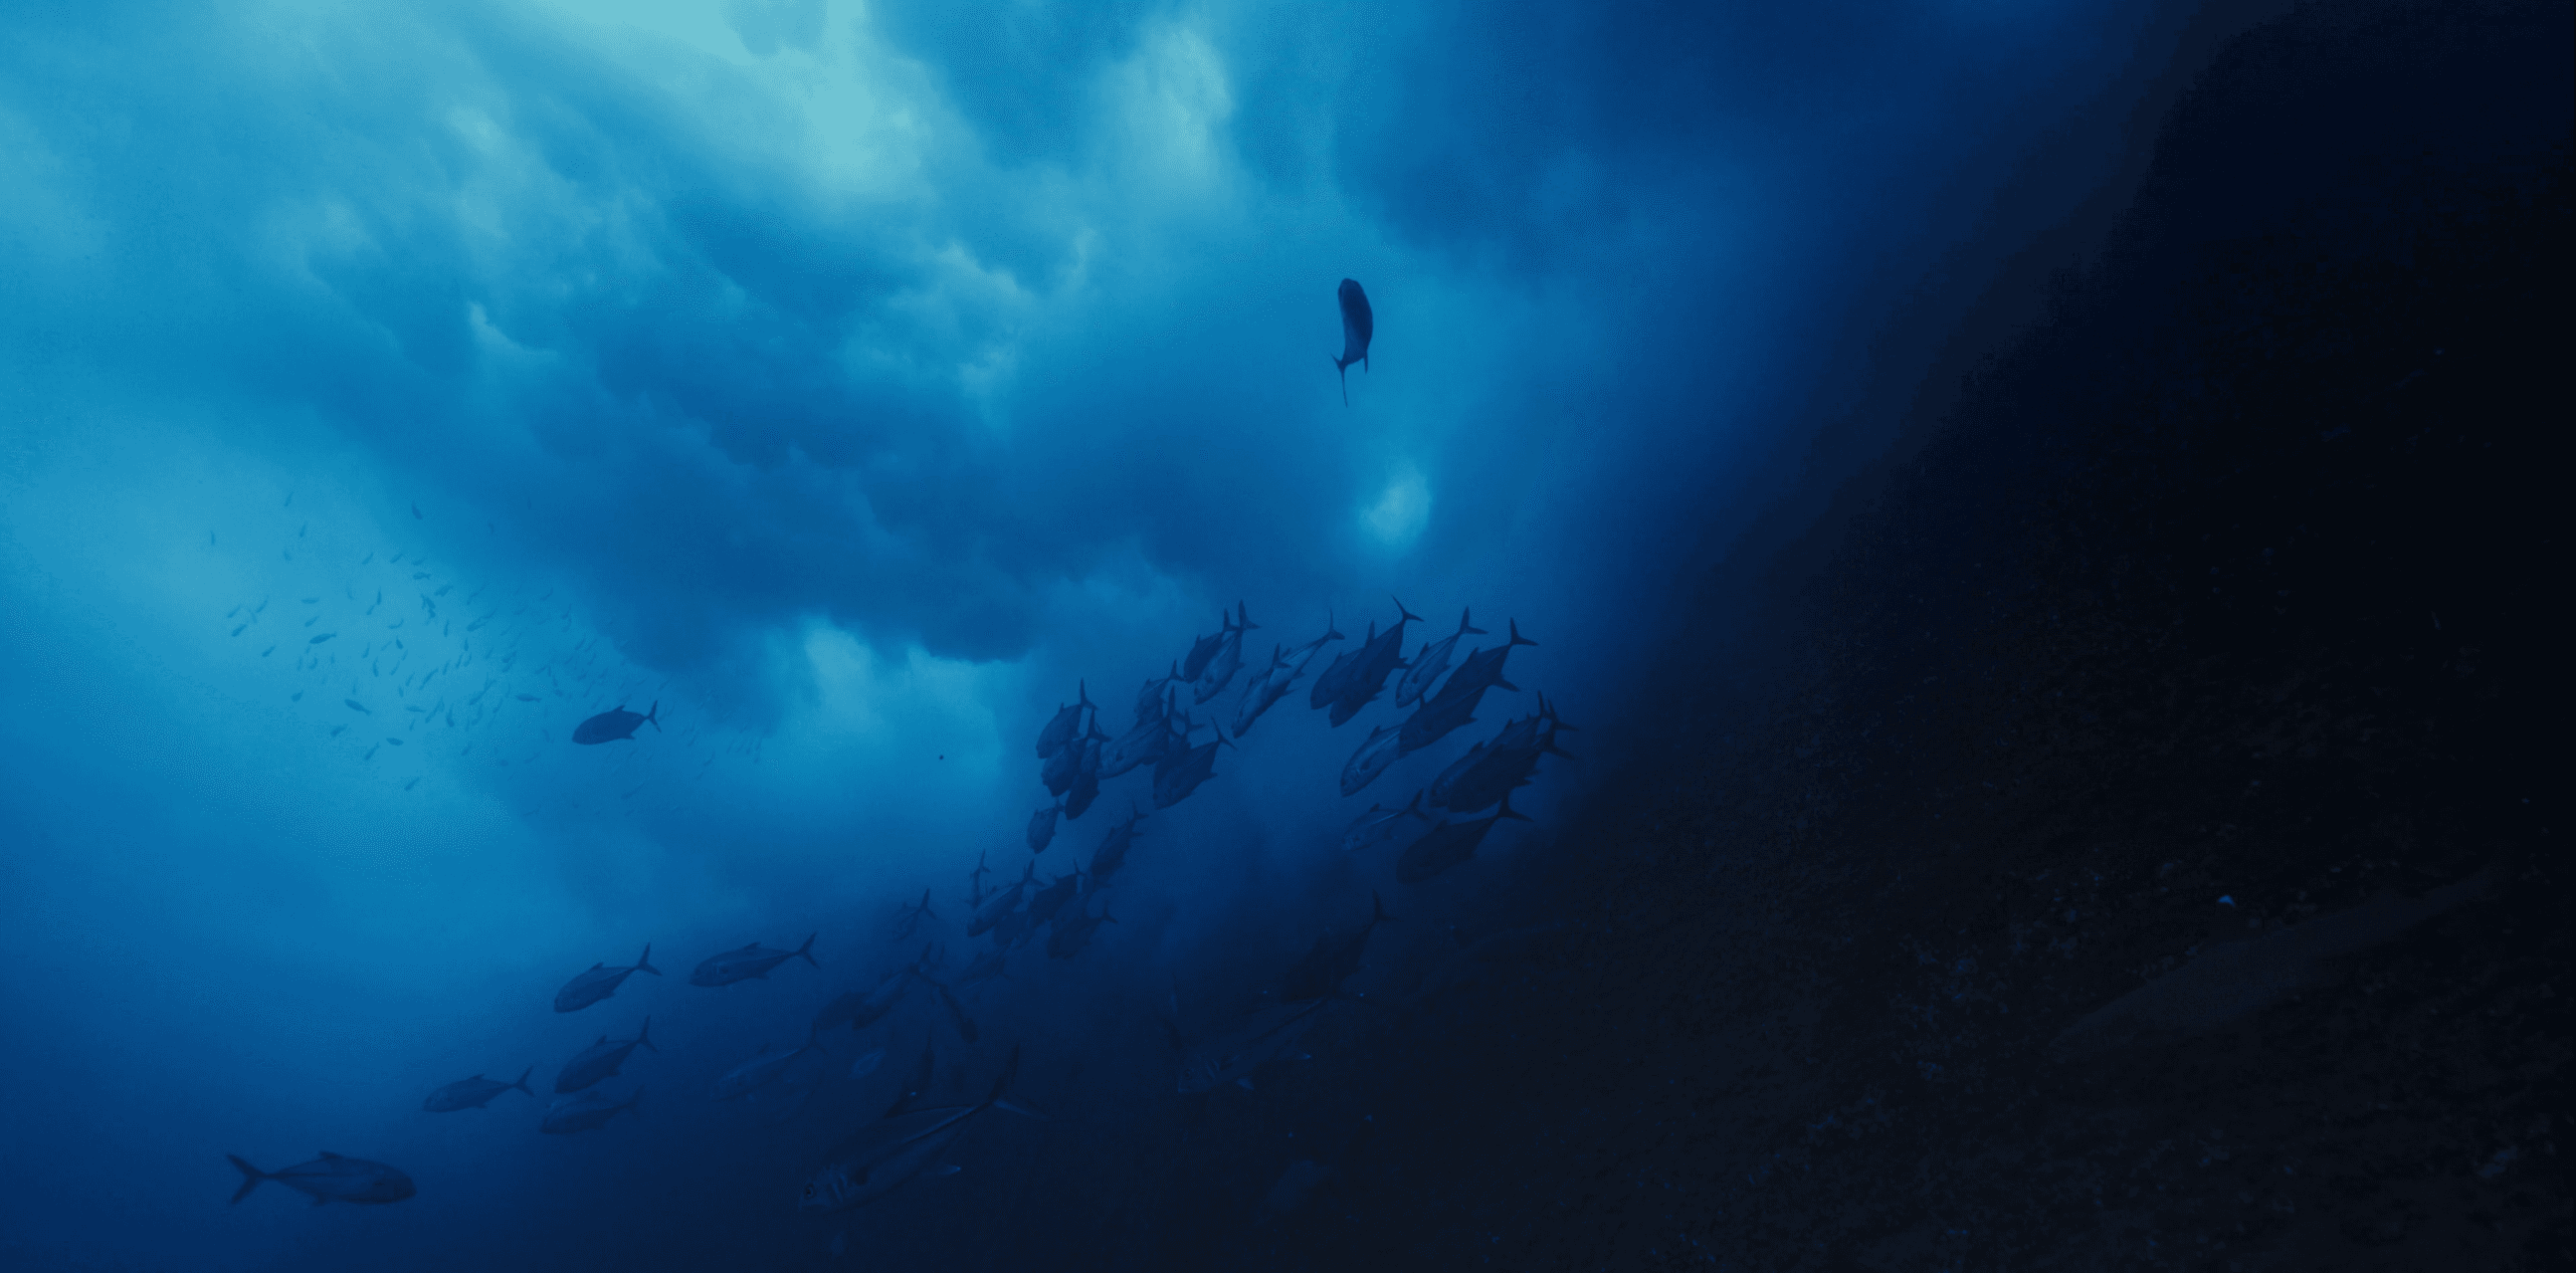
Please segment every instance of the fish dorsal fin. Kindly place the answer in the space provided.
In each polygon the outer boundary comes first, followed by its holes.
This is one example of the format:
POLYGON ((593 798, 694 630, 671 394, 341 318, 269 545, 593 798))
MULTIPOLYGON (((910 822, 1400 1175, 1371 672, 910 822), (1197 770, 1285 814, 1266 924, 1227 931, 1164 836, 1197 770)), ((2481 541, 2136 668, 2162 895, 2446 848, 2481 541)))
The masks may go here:
POLYGON ((599 1046, 607 1042, 604 1032, 596 1039, 594 1046, 599 1046))
POLYGON ((604 967, 604 963, 599 962, 595 962, 591 969, 595 971, 604 967))
POLYGON ((328 1160, 339 1160, 342 1156, 330 1151, 320 1151, 319 1157, 328 1160))

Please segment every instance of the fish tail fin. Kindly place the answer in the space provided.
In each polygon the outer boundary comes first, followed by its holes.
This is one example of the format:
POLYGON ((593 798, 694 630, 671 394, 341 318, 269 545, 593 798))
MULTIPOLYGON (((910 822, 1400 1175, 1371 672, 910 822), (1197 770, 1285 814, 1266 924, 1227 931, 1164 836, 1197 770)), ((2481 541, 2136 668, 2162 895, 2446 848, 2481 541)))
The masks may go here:
POLYGON ((662 975, 660 971, 649 963, 650 947, 648 943, 640 956, 635 970, 650 973, 657 976, 662 975))
POLYGON ((1506 818, 1527 821, 1534 821, 1533 819, 1512 809, 1509 804, 1508 791, 1501 799, 1498 811, 1495 816, 1497 820, 1506 818))
POLYGON ((1413 614, 1404 608, 1399 598, 1394 598, 1391 593, 1391 598, 1398 607, 1400 618, 1399 622, 1408 621, 1422 621, 1420 616, 1413 614))
POLYGON ((640 1107, 643 1089, 639 1087, 633 1095, 620 1108, 631 1112, 640 1118, 641 1114, 640 1107))
POLYGON ((1248 618, 1248 610, 1243 602, 1239 599, 1237 609, 1237 630, 1247 631, 1259 628, 1261 625, 1251 623, 1248 618))
POLYGON ((1341 379, 1342 397, 1347 408, 1349 404, 1347 395, 1346 360, 1339 358, 1333 358, 1332 360, 1341 379))
POLYGON ((529 1085, 528 1081, 533 1072, 533 1065, 524 1069, 520 1079, 514 1082, 511 1086, 533 1097, 536 1095, 529 1085))
POLYGON ((1346 639, 1345 635, 1338 632, 1333 612, 1328 608, 1328 619, 1327 632, 1322 640, 1337 640, 1346 639))
POLYGON ((1402 812, 1427 817, 1422 810, 1421 806, 1425 793, 1424 789, 1418 789, 1402 812))
POLYGON ((809 936, 795 953, 798 956, 803 958, 811 965, 819 968, 819 964, 812 956, 810 952, 812 944, 818 934, 809 932, 809 936))
POLYGON ((1459 633, 1482 635, 1488 634, 1486 630, 1472 627, 1470 622, 1471 608, 1462 608, 1462 618, 1459 633))
POLYGON ((1400 922, 1397 918, 1385 913, 1379 893, 1372 891, 1373 913, 1372 923, 1389 922, 1400 922))
POLYGON ((228 1160, 246 1177, 244 1181, 231 1198, 231 1203, 237 1204, 252 1193, 258 1184, 269 1177, 267 1173, 262 1172, 238 1156, 227 1155, 228 1160))
POLYGON ((1525 637, 1517 632, 1516 619, 1509 622, 1510 635, 1506 648, 1511 646, 1526 645, 1535 647, 1538 643, 1525 637))
POLYGON ((1021 1047, 1015 1043, 1002 1073, 996 1081, 987 1099, 987 1104, 997 1104, 1007 1092, 1017 1073, 1021 1062, 1021 1047))
POLYGON ((1498 678, 1492 683, 1496 687, 1512 691, 1518 692, 1519 687, 1507 681, 1498 678))
POLYGON ((658 1053, 658 1046, 653 1044, 649 1038, 649 1030, 650 1020, 649 1015, 644 1021, 640 1029, 637 1043, 658 1053))
POLYGON ((658 703, 656 699, 651 705, 645 718, 646 723, 652 723, 658 732, 662 732, 662 728, 658 723, 658 703))

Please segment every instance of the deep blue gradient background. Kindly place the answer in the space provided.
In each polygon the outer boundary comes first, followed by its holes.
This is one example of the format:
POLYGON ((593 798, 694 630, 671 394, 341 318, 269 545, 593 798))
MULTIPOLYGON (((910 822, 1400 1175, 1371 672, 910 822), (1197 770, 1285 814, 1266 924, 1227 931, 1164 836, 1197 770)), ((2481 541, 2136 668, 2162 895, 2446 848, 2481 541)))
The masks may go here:
MULTIPOLYGON (((875 1033, 887 1066, 776 1130, 711 1099, 713 1076, 897 964, 892 911, 932 887, 953 949, 977 855, 1016 877, 1039 788, 1029 740, 1081 679, 1119 731, 1137 690, 1239 599, 1259 625, 1246 656, 1393 616, 1392 593, 1444 636, 1462 608, 1535 637, 1510 672, 1585 729, 1471 866, 1396 896, 1390 861, 1345 859, 1332 842, 1357 809, 1407 794, 1533 697, 1495 693, 1474 725, 1345 801, 1333 780, 1387 704, 1334 731, 1296 689, 1189 802, 1156 816, 1105 903, 1119 921, 1077 962, 1037 959, 975 1005, 984 1043, 941 1046, 980 1085, 1020 1041, 1033 1101, 1097 1111, 1169 1091, 1153 1009, 1210 1019, 1250 1002, 1321 929, 1362 918, 1371 887, 1401 913, 1354 987, 1390 985, 1549 836, 1656 713, 1693 580, 1766 516, 1791 520, 1942 405, 1968 359, 2043 311, 2046 274, 2090 253, 2147 168, 2157 122, 2219 40, 2282 6, 2113 3, 1721 6, 748 3, 12 6, 0 27, 0 628, 0 909, 12 1187, 0 1193, 0 1262, 46 1268, 447 1268, 492 1254, 598 1267, 645 1252, 818 1253, 824 1233, 961 1223, 1009 1187, 1007 1130, 891 1217, 799 1226, 790 1199, 818 1152, 907 1068, 936 1005, 919 994, 875 1033), (433 1118, 420 1097, 464 1074, 539 1071, 649 1013, 663 1052, 630 1062, 647 1116, 575 1138, 539 1137, 527 1098, 433 1118), (309 1210, 277 1185, 232 1208, 227 1151, 278 1168, 324 1149, 401 1164, 421 1185, 400 1207, 309 1210), (717 992, 685 984, 705 954, 816 933, 821 963, 717 992), (570 1019, 546 1009, 565 977, 650 944, 665 971, 570 1019), (1369 287, 1378 338, 1345 408, 1330 369, 1340 277, 1369 287), (582 716, 657 700, 667 731, 592 750, 565 741, 582 716)), ((1083 858, 1148 779, 1133 774, 1057 837, 1039 877, 1083 858)))

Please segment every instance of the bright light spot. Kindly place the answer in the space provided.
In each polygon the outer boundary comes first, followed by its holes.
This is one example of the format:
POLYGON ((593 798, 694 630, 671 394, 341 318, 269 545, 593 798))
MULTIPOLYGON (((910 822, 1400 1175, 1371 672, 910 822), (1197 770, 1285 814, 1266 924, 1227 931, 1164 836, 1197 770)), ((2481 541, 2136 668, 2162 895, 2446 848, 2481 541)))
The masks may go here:
POLYGON ((1420 534, 1428 522, 1432 500, 1428 485, 1418 470, 1407 464, 1399 470, 1374 505, 1363 514, 1362 520, 1382 542, 1397 548, 1409 546, 1420 534))

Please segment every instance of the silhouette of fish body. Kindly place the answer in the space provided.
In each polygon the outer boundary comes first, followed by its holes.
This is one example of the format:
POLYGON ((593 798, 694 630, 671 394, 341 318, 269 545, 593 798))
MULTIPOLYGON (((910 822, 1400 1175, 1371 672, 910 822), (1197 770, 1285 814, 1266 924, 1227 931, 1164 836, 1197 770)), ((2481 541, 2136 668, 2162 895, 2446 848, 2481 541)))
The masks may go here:
POLYGON ((636 728, 651 722, 659 733, 657 701, 646 714, 634 714, 621 706, 593 716, 580 723, 573 734, 575 744, 594 745, 611 741, 632 739, 636 728))
POLYGON ((1348 406, 1346 367, 1356 361, 1367 371, 1369 348, 1373 335, 1373 312, 1362 286, 1354 280, 1345 277, 1339 285, 1337 295, 1344 331, 1344 349, 1341 356, 1333 360, 1341 380, 1345 405, 1348 406))

